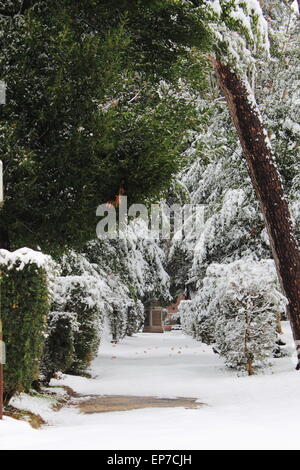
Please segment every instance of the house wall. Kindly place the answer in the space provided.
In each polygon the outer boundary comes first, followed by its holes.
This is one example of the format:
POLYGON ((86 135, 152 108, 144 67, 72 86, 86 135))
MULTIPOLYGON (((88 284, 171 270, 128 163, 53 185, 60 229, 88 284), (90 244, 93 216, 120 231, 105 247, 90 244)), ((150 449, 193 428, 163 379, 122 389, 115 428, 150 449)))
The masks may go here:
POLYGON ((163 333, 164 332, 163 327, 163 314, 162 312, 163 308, 156 303, 148 304, 145 308, 145 320, 143 332, 159 333, 163 333))

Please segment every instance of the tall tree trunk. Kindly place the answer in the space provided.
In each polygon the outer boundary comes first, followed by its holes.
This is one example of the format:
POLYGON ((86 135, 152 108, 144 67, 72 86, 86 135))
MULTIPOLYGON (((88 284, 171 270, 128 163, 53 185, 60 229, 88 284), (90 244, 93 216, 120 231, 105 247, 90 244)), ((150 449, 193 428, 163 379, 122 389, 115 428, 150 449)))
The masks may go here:
POLYGON ((294 229, 290 214, 288 203, 284 193, 280 175, 261 119, 259 110, 246 85, 231 68, 214 59, 214 67, 222 90, 224 94, 245 155, 251 179, 257 195, 265 221, 276 266, 279 279, 283 290, 288 300, 288 313, 297 350, 298 359, 297 370, 300 370, 300 251, 294 233, 294 229))

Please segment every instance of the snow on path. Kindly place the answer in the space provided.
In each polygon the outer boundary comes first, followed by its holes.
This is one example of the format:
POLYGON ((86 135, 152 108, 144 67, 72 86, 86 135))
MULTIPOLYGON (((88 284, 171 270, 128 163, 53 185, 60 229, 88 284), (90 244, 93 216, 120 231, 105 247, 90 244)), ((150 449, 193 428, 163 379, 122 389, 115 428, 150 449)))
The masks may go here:
POLYGON ((225 369, 222 360, 208 348, 177 331, 163 334, 139 334, 131 338, 126 338, 116 346, 109 343, 102 345, 99 355, 92 365, 92 379, 68 376, 58 381, 53 381, 53 385, 68 385, 77 392, 86 395, 104 394, 170 397, 195 397, 208 405, 197 409, 172 408, 164 409, 147 409, 87 415, 81 414, 74 408, 65 408, 58 412, 40 410, 41 414, 51 424, 39 430, 32 430, 28 424, 7 418, 0 425, 0 449, 248 449, 299 449, 297 428, 300 418, 300 374, 294 371, 294 359, 288 358, 276 360, 276 364, 268 373, 250 377, 239 377, 237 373, 225 369))

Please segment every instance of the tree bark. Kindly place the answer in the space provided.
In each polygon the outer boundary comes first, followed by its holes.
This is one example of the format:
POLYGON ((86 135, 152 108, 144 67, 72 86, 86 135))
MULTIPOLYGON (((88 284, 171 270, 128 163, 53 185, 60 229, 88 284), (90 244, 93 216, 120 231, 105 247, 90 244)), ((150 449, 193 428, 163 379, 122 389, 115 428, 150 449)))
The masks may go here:
POLYGON ((265 221, 280 283, 288 302, 287 310, 292 329, 297 351, 298 359, 297 370, 300 370, 300 254, 299 247, 294 234, 294 229, 289 210, 288 202, 285 196, 280 175, 277 168, 273 153, 256 104, 248 90, 246 85, 235 72, 218 60, 214 60, 214 66, 220 86, 225 96, 227 104, 242 146, 251 179, 257 195, 265 221))
POLYGON ((277 313, 276 316, 276 332, 281 335, 282 333, 283 335, 283 332, 281 322, 281 313, 277 313))

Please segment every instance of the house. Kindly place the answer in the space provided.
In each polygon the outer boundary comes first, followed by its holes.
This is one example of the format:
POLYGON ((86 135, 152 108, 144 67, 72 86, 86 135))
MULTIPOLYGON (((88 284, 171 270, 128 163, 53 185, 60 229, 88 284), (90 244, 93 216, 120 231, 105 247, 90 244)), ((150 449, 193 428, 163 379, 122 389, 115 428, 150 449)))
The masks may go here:
POLYGON ((163 307, 161 307, 159 302, 158 301, 154 301, 145 305, 145 320, 143 332, 152 333, 162 333, 164 332, 163 325, 163 319, 164 321, 163 314, 163 307))
POLYGON ((167 314, 167 318, 169 318, 171 319, 174 314, 178 313, 179 307, 179 305, 181 301, 186 299, 187 298, 183 295, 179 295, 176 300, 176 302, 167 307, 166 306, 167 314))

